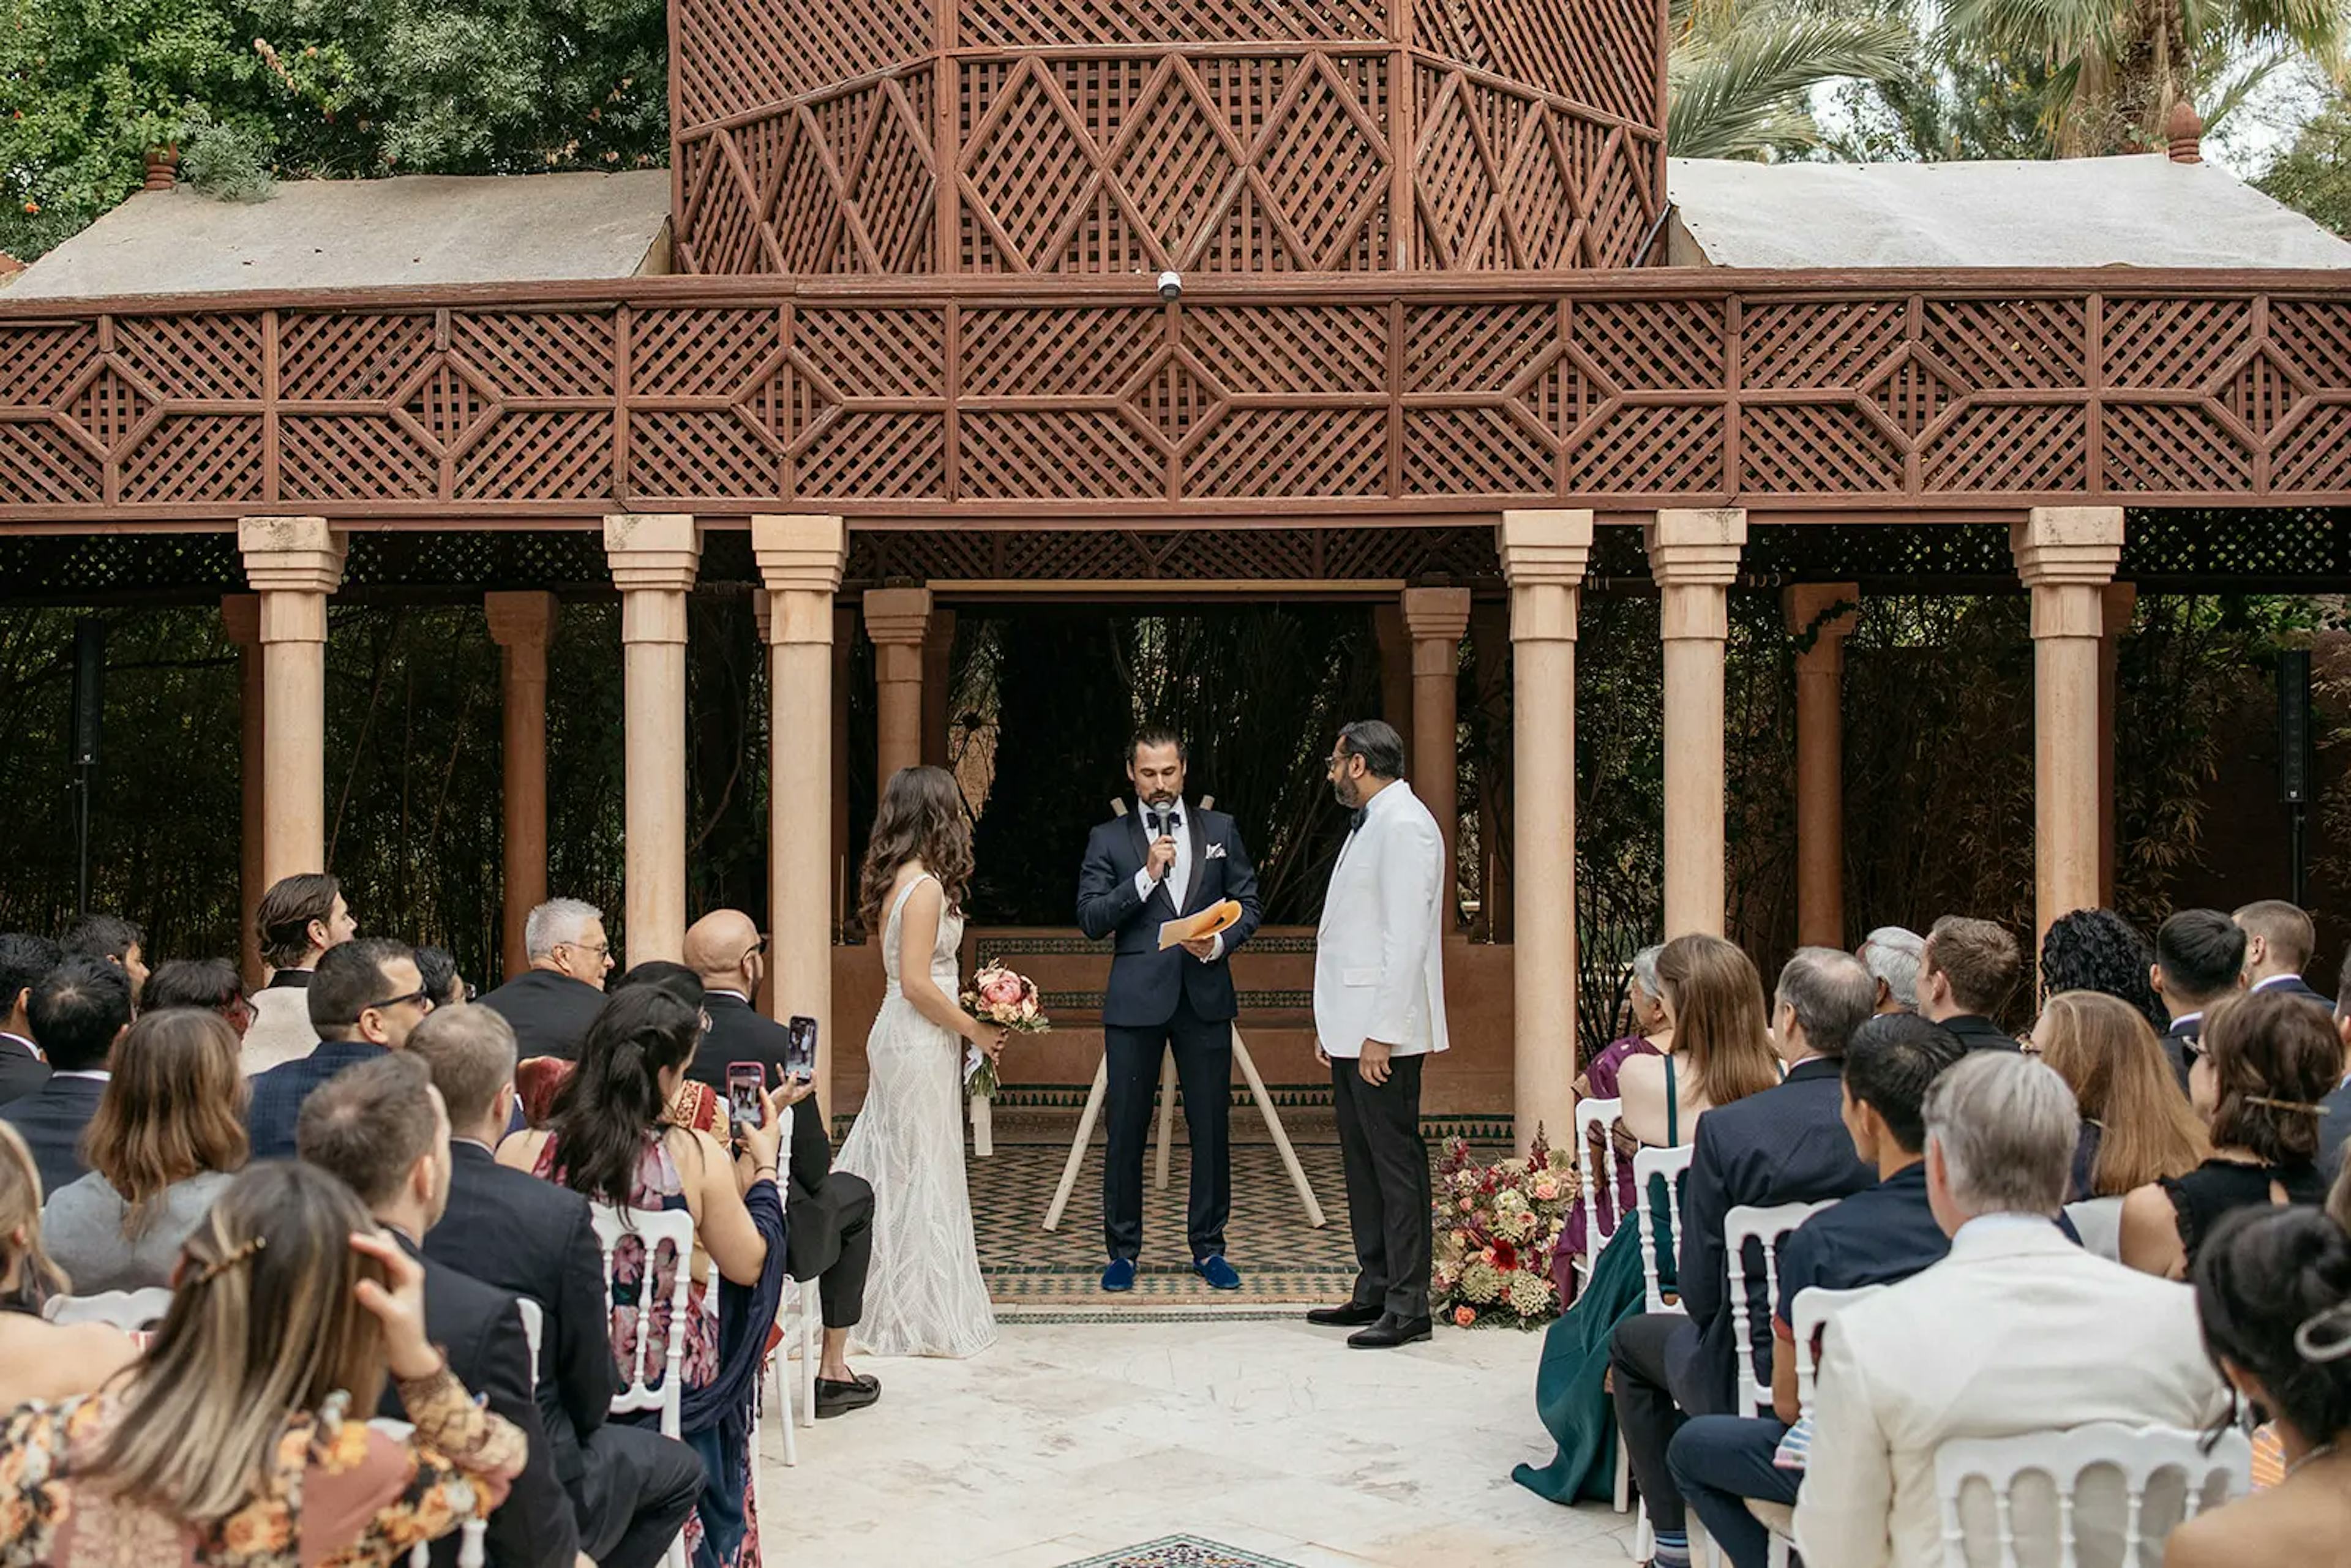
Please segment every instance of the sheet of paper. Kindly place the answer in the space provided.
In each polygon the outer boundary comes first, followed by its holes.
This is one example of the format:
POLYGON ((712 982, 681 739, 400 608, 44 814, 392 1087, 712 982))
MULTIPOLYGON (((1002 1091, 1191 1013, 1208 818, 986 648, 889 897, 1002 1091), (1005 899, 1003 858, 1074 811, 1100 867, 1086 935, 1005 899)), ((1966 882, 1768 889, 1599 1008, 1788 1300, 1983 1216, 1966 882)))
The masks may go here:
POLYGON ((1162 951, 1190 940, 1205 939, 1230 928, 1241 916, 1241 906, 1234 900, 1226 900, 1191 915, 1164 922, 1160 927, 1158 946, 1162 951))

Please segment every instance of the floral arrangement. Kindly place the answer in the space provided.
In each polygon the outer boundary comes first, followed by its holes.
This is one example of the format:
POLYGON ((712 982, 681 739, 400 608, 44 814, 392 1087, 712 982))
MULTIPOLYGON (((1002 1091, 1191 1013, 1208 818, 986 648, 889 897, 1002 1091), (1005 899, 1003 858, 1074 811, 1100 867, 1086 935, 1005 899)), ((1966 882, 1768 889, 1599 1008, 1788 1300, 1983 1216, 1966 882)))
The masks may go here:
POLYGON ((1580 1185, 1568 1151, 1551 1149, 1540 1126, 1528 1155, 1480 1165, 1462 1138, 1449 1140, 1439 1160, 1434 1201, 1435 1258, 1432 1285, 1435 1314, 1465 1328, 1483 1323, 1532 1328, 1557 1317, 1561 1310, 1552 1261, 1580 1185))
MULTIPOLYGON (((1050 1031, 1050 1024, 1042 1012, 1038 988, 1030 979, 1008 968, 993 966, 977 970, 965 986, 960 1000, 965 1009, 974 1017, 1017 1033, 1031 1034, 1050 1031)), ((1000 1085, 997 1062, 973 1047, 967 1053, 966 1078, 968 1092, 975 1100, 993 1099, 1000 1085)))

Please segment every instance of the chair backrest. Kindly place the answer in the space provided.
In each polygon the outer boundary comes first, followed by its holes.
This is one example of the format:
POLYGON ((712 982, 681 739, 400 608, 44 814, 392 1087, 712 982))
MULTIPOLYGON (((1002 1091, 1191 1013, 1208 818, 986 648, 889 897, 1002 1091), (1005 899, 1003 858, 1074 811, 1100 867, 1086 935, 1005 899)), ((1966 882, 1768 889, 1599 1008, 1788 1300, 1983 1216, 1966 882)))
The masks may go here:
POLYGON ((1734 1334, 1739 1402, 1735 1414, 1750 1415, 1771 1409, 1771 1387, 1768 1366, 1757 1352, 1746 1268, 1746 1245, 1750 1240, 1760 1241, 1764 1272, 1764 1300, 1768 1306, 1777 1301, 1777 1256, 1781 1241, 1814 1213, 1832 1205, 1828 1202, 1732 1207, 1726 1215, 1724 1237, 1728 1273, 1728 1292, 1734 1334))
POLYGON ((544 1311, 538 1301, 526 1296, 517 1296, 517 1303, 528 1348, 533 1389, 535 1393, 543 1334, 544 1311))
POLYGON ((2085 1473, 2101 1469, 2119 1474, 2124 1494, 2121 1563, 2137 1568, 2147 1533, 2144 1515, 2149 1484, 2167 1473, 2178 1474, 2184 1486, 2184 1518, 2193 1518, 2207 1502, 2241 1495, 2250 1489, 2251 1448, 2242 1432, 2229 1430, 2206 1452, 2208 1438, 2199 1432, 2158 1426, 2138 1427, 2109 1422, 1992 1438, 1950 1439, 1938 1446, 1935 1459, 1946 1568, 1967 1568, 1970 1556, 1960 1501, 1962 1489, 1972 1479, 1989 1486, 1995 1511, 1998 1560, 2002 1568, 2015 1568, 2020 1562, 2013 1496, 2019 1479, 2036 1474, 2047 1478, 2056 1494, 2055 1544, 2060 1568, 2076 1568, 2078 1562, 2076 1494, 2085 1473))
POLYGON ((1635 1154, 1633 1164, 1636 1201, 1637 1237, 1643 1263, 1647 1312, 1683 1312, 1678 1302, 1666 1303, 1661 1291, 1658 1248, 1661 1244, 1670 1250, 1677 1250, 1678 1203, 1693 1152, 1691 1144, 1665 1148, 1645 1147, 1635 1154), (1664 1237, 1659 1237, 1659 1217, 1653 1212, 1651 1191, 1653 1178, 1665 1177, 1670 1194, 1663 1220, 1664 1237))
POLYGON ((1811 1286, 1798 1292, 1791 1303, 1795 1375, 1800 1414, 1809 1415, 1813 1407, 1817 1364, 1815 1344, 1825 1323, 1846 1307, 1888 1288, 1882 1283, 1839 1290, 1811 1286))
MULTIPOLYGON (((636 1239, 643 1250, 634 1317, 633 1347, 628 1364, 621 1368, 625 1383, 610 1406, 615 1415, 659 1409, 664 1436, 678 1437, 694 1238, 693 1217, 685 1210, 651 1210, 590 1203, 591 1216, 603 1258, 607 1301, 613 1301, 616 1252, 624 1239, 636 1239), (647 1375, 662 1243, 670 1245, 672 1260, 666 1315, 666 1341, 662 1362, 650 1368, 661 1380, 656 1389, 647 1375)), ((615 1301, 614 1322, 621 1322, 615 1301)))
POLYGON ((51 1296, 42 1304, 41 1315, 52 1323, 69 1324, 101 1322, 131 1333, 147 1329, 167 1315, 174 1292, 164 1287, 151 1287, 134 1291, 111 1291, 83 1296, 51 1296))
POLYGON ((2064 1212, 2072 1222, 2085 1250, 2111 1261, 2119 1261, 2119 1227, 2124 1199, 2120 1197, 2084 1200, 2065 1205, 2064 1212))
POLYGON ((1583 1256, 1588 1268, 1620 1224, 1619 1163, 1611 1130, 1622 1113, 1622 1099, 1584 1098, 1576 1103, 1573 1114, 1578 1164, 1583 1174, 1584 1233, 1583 1256))

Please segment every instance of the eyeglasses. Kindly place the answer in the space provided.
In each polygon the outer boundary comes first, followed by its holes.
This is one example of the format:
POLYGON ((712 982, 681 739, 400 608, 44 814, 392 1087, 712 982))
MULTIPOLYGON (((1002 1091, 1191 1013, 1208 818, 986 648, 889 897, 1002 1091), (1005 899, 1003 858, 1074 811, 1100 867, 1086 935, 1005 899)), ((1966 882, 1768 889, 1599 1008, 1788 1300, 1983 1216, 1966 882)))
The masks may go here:
POLYGON ((768 934, 762 933, 758 936, 754 944, 744 951, 737 960, 738 967, 745 960, 755 954, 764 956, 768 950, 770 938, 768 934))
POLYGON ((608 941, 591 945, 575 942, 555 944, 559 946, 564 946, 591 953, 599 956, 610 956, 611 945, 608 941))
POLYGON ((369 1004, 368 1008, 361 1009, 383 1011, 404 1005, 414 1004, 419 1006, 423 1011, 430 1013, 434 1004, 429 990, 421 988, 413 992, 369 1004))

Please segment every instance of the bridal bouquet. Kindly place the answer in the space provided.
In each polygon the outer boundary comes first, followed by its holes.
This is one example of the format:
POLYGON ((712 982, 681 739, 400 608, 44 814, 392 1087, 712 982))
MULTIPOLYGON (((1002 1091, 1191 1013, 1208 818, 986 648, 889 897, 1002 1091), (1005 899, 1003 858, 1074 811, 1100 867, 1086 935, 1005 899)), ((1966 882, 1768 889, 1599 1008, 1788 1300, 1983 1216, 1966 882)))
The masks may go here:
MULTIPOLYGON (((973 1017, 1014 1032, 1033 1034, 1049 1031, 1050 1024, 1042 1012, 1038 990, 1033 981, 1008 968, 992 966, 975 972, 964 988, 960 1003, 973 1017)), ((966 1048, 965 1076, 969 1093, 975 1100, 993 1098, 1000 1086, 997 1062, 975 1046, 966 1048)))
POLYGON ((1436 1254, 1432 1282, 1436 1313, 1465 1328, 1481 1323, 1533 1327, 1558 1316, 1560 1306, 1552 1260, 1580 1185, 1566 1151, 1551 1151, 1540 1129, 1529 1155, 1481 1165, 1460 1137, 1449 1141, 1439 1161, 1434 1192, 1436 1254))

